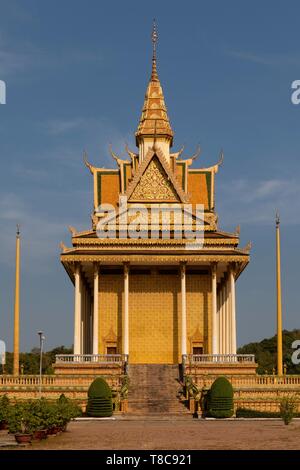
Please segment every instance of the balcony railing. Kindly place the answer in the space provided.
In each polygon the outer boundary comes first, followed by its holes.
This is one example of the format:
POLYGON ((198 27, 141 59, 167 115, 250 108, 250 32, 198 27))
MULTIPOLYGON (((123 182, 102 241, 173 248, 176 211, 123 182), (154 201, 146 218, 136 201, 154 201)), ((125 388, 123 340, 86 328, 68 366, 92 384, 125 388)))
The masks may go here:
POLYGON ((106 364, 110 363, 117 364, 123 364, 128 362, 128 355, 122 354, 106 354, 108 355, 100 354, 68 354, 66 355, 60 354, 56 356, 56 364, 64 363, 73 364, 85 364, 89 363, 94 364, 106 364))
POLYGON ((255 354, 198 354, 200 355, 190 354, 192 355, 187 355, 183 358, 185 364, 190 364, 194 365, 201 364, 215 363, 222 364, 242 363, 245 364, 249 363, 254 364, 255 362, 255 354))

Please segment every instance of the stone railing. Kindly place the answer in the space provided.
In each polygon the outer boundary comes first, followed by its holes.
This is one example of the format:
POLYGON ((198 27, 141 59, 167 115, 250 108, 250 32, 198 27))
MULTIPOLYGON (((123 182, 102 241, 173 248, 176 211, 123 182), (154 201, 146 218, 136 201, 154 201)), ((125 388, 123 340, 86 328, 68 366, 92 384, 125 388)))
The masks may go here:
POLYGON ((101 364, 113 363, 114 364, 123 364, 128 362, 128 356, 123 354, 113 354, 109 355, 99 354, 68 354, 66 355, 60 354, 56 356, 56 363, 84 364, 88 363, 101 364))
MULTIPOLYGON (((42 387, 59 387, 63 386, 72 387, 86 387, 90 385, 94 377, 93 375, 42 375, 41 380, 42 387)), ((40 375, 22 375, 18 376, 8 375, 0 375, 0 394, 1 392, 1 387, 17 387, 24 388, 39 387, 40 383, 40 375)), ((123 376, 102 375, 112 388, 118 388, 122 385, 123 376)))
POLYGON ((38 386, 40 383, 40 379, 42 384, 43 385, 50 386, 55 385, 56 380, 56 376, 52 376, 42 375, 41 379, 39 375, 22 375, 18 376, 8 375, 0 375, 0 387, 3 386, 38 386))
MULTIPOLYGON (((281 388, 299 388, 300 392, 300 375, 285 375, 281 376, 271 375, 254 375, 250 374, 240 375, 225 375, 232 384, 234 388, 239 389, 263 388, 268 389, 281 388)), ((210 387, 214 380, 220 376, 216 375, 202 374, 203 375, 192 374, 191 376, 193 381, 199 388, 206 387, 210 387)))
POLYGON ((215 363, 221 364, 244 363, 242 364, 251 363, 255 363, 255 354, 202 354, 196 355, 193 354, 184 356, 184 364, 190 364, 194 365, 198 364, 215 363))

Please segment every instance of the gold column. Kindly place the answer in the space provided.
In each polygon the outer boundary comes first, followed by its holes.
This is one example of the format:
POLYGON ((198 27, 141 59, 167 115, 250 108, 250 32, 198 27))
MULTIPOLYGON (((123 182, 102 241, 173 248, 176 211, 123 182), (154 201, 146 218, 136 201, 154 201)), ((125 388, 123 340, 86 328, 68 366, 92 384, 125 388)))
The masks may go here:
POLYGON ((283 375, 283 363, 282 340, 282 312, 281 289, 281 272, 280 249, 280 220, 278 212, 276 215, 276 258, 277 264, 276 262, 277 274, 277 375, 283 375))
POLYGON ((13 375, 19 375, 19 348, 20 326, 20 232, 19 225, 17 225, 16 240, 16 256, 15 279, 15 294, 14 317, 14 349, 13 370, 13 375))

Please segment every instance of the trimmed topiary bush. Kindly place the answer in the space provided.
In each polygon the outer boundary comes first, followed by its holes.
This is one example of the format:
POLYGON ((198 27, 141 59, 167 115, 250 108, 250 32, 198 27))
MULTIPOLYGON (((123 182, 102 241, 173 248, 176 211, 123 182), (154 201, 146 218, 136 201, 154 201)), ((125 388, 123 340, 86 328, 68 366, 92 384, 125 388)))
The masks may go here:
POLYGON ((233 397, 233 389, 231 383, 224 377, 219 377, 213 383, 207 397, 208 403, 207 402, 208 416, 218 418, 228 418, 232 416, 234 412, 233 397))
POLYGON ((99 377, 93 381, 93 382, 90 386, 88 392, 88 401, 87 408, 86 412, 88 416, 97 417, 107 417, 111 416, 113 412, 112 399, 112 395, 111 390, 106 381, 103 378, 99 377))

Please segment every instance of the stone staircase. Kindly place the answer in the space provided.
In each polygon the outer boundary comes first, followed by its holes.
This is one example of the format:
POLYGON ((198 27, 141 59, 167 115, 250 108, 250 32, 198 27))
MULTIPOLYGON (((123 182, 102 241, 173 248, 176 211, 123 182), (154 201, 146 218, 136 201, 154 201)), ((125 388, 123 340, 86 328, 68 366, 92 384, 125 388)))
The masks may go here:
POLYGON ((157 364, 129 364, 129 377, 130 381, 128 399, 128 412, 132 414, 162 414, 164 415, 169 414, 171 415, 178 414, 184 415, 191 414, 180 399, 180 392, 182 388, 179 378, 179 365, 157 364))

